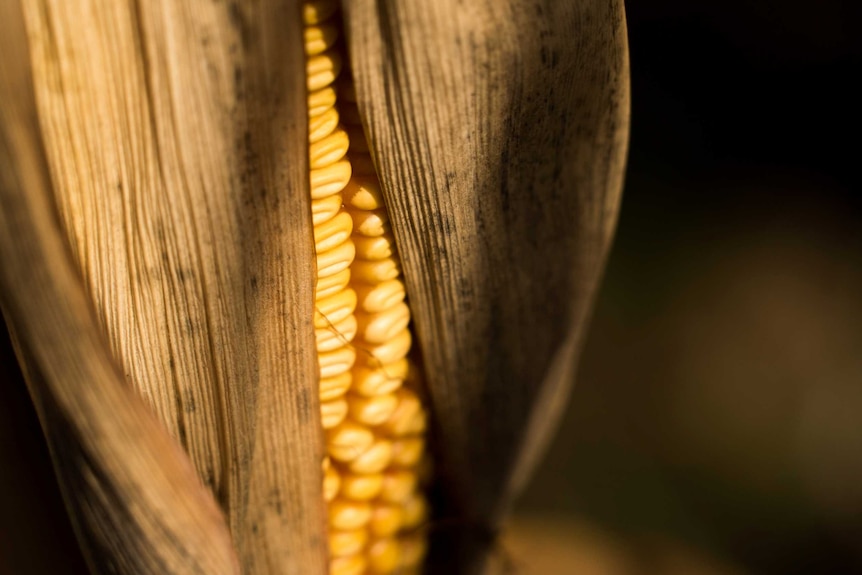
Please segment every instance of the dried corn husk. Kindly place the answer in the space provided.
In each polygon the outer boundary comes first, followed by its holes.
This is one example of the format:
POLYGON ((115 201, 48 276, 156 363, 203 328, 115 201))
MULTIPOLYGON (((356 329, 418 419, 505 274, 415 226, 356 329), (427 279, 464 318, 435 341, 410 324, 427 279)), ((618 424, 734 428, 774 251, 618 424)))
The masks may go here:
MULTIPOLYGON (((269 0, 245 3, 182 1, 41 0, 0 3, 4 33, 0 37, 0 170, 0 295, 82 544, 94 570, 127 573, 222 573, 242 568, 245 573, 322 573, 326 570, 319 414, 313 318, 313 242, 308 198, 305 87, 298 2, 269 0)), ((443 503, 443 540, 465 543, 448 561, 466 571, 480 569, 499 522, 537 460, 568 394, 587 317, 616 221, 628 130, 628 73, 622 3, 486 0, 474 3, 350 0, 343 10, 359 107, 382 183, 409 290, 430 395, 443 503)))

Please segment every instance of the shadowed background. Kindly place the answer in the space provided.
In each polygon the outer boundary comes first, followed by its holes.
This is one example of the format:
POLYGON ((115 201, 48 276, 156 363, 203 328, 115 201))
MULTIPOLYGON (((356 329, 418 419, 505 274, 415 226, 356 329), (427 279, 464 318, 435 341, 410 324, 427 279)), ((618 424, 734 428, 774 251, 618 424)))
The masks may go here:
MULTIPOLYGON (((858 6, 833 0, 818 3, 662 0, 628 5, 633 103, 629 167, 618 232, 566 418, 544 464, 525 495, 503 550, 532 562, 513 560, 515 572, 579 575, 757 573, 767 574, 862 573, 862 206, 858 167, 860 90, 854 85, 862 64, 858 6)), ((0 340, 0 461, 21 463, 0 466, 0 574, 79 573, 82 567, 64 516, 46 512, 61 505, 37 424, 4 335, 0 340)))

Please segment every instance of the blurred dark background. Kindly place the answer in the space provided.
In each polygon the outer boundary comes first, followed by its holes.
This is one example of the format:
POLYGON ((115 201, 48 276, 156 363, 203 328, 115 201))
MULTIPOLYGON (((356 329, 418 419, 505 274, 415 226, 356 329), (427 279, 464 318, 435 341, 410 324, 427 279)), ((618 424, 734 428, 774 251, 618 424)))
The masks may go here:
MULTIPOLYGON (((541 557, 555 540, 572 554, 570 560, 555 559, 545 567, 523 568, 523 573, 597 574, 723 573, 780 574, 862 573, 862 206, 859 175, 860 91, 855 83, 862 70, 862 10, 855 2, 657 0, 628 4, 633 104, 629 165, 619 228, 567 416, 542 468, 519 505, 516 526, 541 557)), ((81 560, 65 538, 69 525, 41 523, 24 505, 33 498, 60 504, 51 480, 33 482, 4 467, 0 479, 14 488, 0 516, 0 573, 78 572, 81 560), (46 547, 42 555, 14 548, 28 533, 46 547)), ((8 432, 22 421, 37 429, 24 389, 8 384, 13 370, 7 343, 0 342, 3 382, 0 398, 0 459, 25 461, 48 472, 47 454, 27 450, 8 432)))
POLYGON ((614 542, 633 565, 564 571, 574 573, 754 573, 765 574, 862 573, 862 202, 860 180, 860 90, 857 84, 862 68, 862 9, 854 2, 765 2, 660 0, 627 4, 633 100, 629 163, 619 227, 567 416, 540 472, 522 500, 520 514, 576 518, 582 527, 614 542), (674 555, 689 554, 700 558, 671 568, 674 555))

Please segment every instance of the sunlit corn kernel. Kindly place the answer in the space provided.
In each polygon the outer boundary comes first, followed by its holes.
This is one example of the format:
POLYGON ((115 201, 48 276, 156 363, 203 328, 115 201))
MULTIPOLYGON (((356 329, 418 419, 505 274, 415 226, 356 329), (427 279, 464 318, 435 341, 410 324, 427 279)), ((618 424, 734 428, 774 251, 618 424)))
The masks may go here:
POLYGON ((315 91, 323 88, 331 84, 338 76, 341 70, 342 64, 342 58, 339 52, 331 50, 326 52, 312 57, 307 60, 306 69, 307 87, 308 91, 315 91))
POLYGON ((359 423, 369 426, 375 426, 380 425, 387 421, 395 410, 398 404, 398 400, 394 394, 386 394, 369 397, 353 394, 349 394, 347 400, 351 419, 359 423))
POLYGON ((379 496, 379 499, 388 503, 396 504, 400 504, 406 501, 413 495, 417 488, 418 478, 415 472, 411 470, 390 470, 383 473, 382 486, 379 496))
POLYGON ((356 473, 378 473, 387 467, 391 461, 392 455, 392 442, 383 438, 376 438, 372 445, 365 450, 362 454, 348 462, 348 467, 351 472, 356 473))
POLYGON ((320 370, 320 378, 330 378, 341 374, 351 369, 356 359, 356 354, 353 348, 349 347, 345 347, 332 351, 318 354, 318 362, 320 370))
POLYGON ((427 517, 427 504, 424 497, 420 494, 414 494, 414 496, 406 500, 402 505, 402 528, 406 530, 416 528, 426 521, 427 517))
POLYGON ((423 438, 419 437, 408 437, 399 439, 393 441, 392 463, 400 467, 411 467, 417 464, 421 457, 424 450, 425 443, 423 438))
POLYGON ((354 555, 358 553, 364 549, 369 539, 368 529, 364 528, 347 531, 341 531, 331 530, 328 534, 329 552, 332 557, 342 557, 354 555))
POLYGON ((401 561, 401 555, 400 544, 398 540, 394 538, 386 538, 373 541, 368 547, 367 553, 368 559, 368 568, 370 572, 375 575, 388 575, 395 572, 398 568, 401 561))
POLYGON ((342 211, 330 220, 320 225, 314 227, 314 232, 315 248, 318 253, 330 250, 348 240, 352 231, 353 223, 348 213, 342 211))
POLYGON ((376 171, 370 154, 362 152, 356 152, 352 150, 349 150, 348 157, 352 165, 354 174, 359 175, 375 175, 376 171))
POLYGON ((343 462, 349 462, 356 459, 365 453, 375 441, 374 433, 366 427, 355 423, 347 419, 335 428, 327 431, 326 436, 326 452, 334 459, 343 462))
MULTIPOLYGON (((354 221, 354 227, 355 233, 371 237, 382 236, 388 229, 388 216, 384 210, 363 211, 348 209, 354 221)), ((342 188, 337 191, 341 191, 342 188)))
POLYGON ((427 541, 424 533, 420 532, 422 531, 408 535, 399 537, 399 541, 401 545, 400 562, 399 567, 403 570, 409 569, 420 565, 424 559, 427 549, 427 541))
POLYGON ((318 265, 318 277, 326 277, 342 271, 348 268, 354 259, 355 249, 353 243, 348 241, 341 244, 325 252, 317 253, 318 265))
POLYGON ((363 357, 353 370, 353 381, 351 391, 364 396, 372 396, 394 392, 402 385, 404 378, 408 372, 408 361, 404 358, 390 364, 383 364, 369 357, 363 357))
POLYGON ((409 419, 405 428, 404 429, 405 435, 418 435, 424 433, 427 429, 427 412, 424 410, 419 410, 413 417, 409 419))
POLYGON ((336 93, 333 88, 328 87, 308 94, 307 102, 309 117, 313 118, 317 117, 333 108, 336 102, 336 93))
POLYGON ((344 125, 352 142, 351 149, 358 152, 369 152, 369 148, 362 129, 361 125, 344 125))
POLYGON ((391 416, 381 427, 380 431, 389 435, 400 437, 409 433, 414 419, 422 412, 422 408, 419 398, 412 390, 402 387, 396 393, 398 404, 391 416))
POLYGON ((332 219, 341 212, 342 200, 341 194, 338 193, 327 197, 311 201, 312 217, 312 222, 314 226, 320 225, 332 219))
POLYGON ((366 342, 374 344, 384 343, 392 339, 408 326, 411 318, 409 307, 402 302, 389 309, 375 314, 369 314, 361 312, 354 314, 357 320, 359 336, 366 342))
MULTIPOLYGON (((338 493, 340 489, 340 476, 337 470, 331 465, 324 465, 324 479, 323 486, 324 500, 328 502, 332 501, 338 493)), ((328 462, 328 457, 326 461, 328 462)))
POLYGON ((309 161, 311 169, 319 169, 327 166, 342 159, 347 153, 349 142, 347 133, 342 129, 337 129, 332 133, 309 146, 309 161))
POLYGON ((401 529, 402 523, 402 511, 400 506, 392 505, 379 502, 374 502, 372 512, 368 527, 373 538, 381 538, 388 537, 395 534, 401 529))
POLYGON ((312 200, 324 198, 338 193, 342 191, 349 181, 352 174, 352 169, 350 163, 344 159, 322 168, 316 169, 310 171, 310 191, 312 200))
POLYGON ((331 400, 345 395, 352 383, 352 374, 349 370, 343 373, 334 377, 321 379, 319 383, 320 401, 326 401, 331 400))
POLYGON ((363 474, 347 473, 341 479, 340 493, 345 499, 358 500, 370 500, 376 498, 380 493, 383 487, 384 481, 384 476, 380 473, 363 474))
POLYGON ((315 294, 317 301, 327 298, 344 289, 348 284, 350 280, 350 271, 349 268, 337 273, 324 278, 318 277, 315 294))
POLYGON ((338 497, 329 503, 329 524, 332 529, 343 530, 348 531, 362 528, 368 524, 372 515, 372 506, 367 502, 347 500, 338 497))
POLYGON ((395 279, 375 285, 363 284, 357 284, 355 287, 358 308, 368 313, 378 313, 389 309, 404 300, 406 293, 403 282, 399 279, 395 279))
POLYGON ((338 6, 337 0, 307 0, 303 5, 303 23, 308 26, 322 23, 333 16, 338 6))
POLYGON ((395 255, 395 245, 391 233, 387 233, 378 237, 369 237, 356 234, 353 239, 356 249, 356 258, 360 260, 373 261, 389 258, 395 255))
POLYGON ((346 288, 329 297, 324 299, 318 299, 315 305, 314 327, 318 328, 322 328, 338 322, 353 314, 357 304, 357 296, 355 291, 350 288, 346 288))
POLYGON ((366 572, 367 564, 367 559, 364 554, 359 554, 351 556, 335 558, 331 560, 330 565, 329 575, 362 575, 366 572))
POLYGON ((343 191, 344 204, 358 210, 373 210, 383 208, 384 204, 380 188, 380 184, 376 176, 358 176, 354 175, 343 191))
POLYGON ((409 351, 412 339, 409 329, 404 329, 397 335, 385 343, 377 345, 363 345, 363 351, 369 354, 383 365, 392 363, 405 357, 409 351))
POLYGON ((309 143, 314 144, 334 132, 338 126, 340 117, 339 112, 335 106, 326 110, 316 117, 309 118, 309 143))
POLYGON ((320 403, 321 415, 321 422, 324 429, 331 429, 343 422, 348 412, 348 403, 342 398, 320 403))
POLYGON ((337 27, 332 25, 311 25, 305 27, 303 35, 305 52, 307 56, 314 56, 322 53, 334 45, 339 35, 337 27))
POLYGON ((339 322, 330 325, 324 328, 315 329, 316 345, 318 353, 332 351, 342 346, 348 345, 354 338, 357 332, 357 323, 355 315, 349 315, 339 322))
MULTIPOLYGON (((396 257, 390 257, 379 260, 373 261, 356 260, 351 269, 352 276, 355 281, 371 284, 376 284, 391 280, 397 279, 401 275, 400 262, 396 257)), ((355 255, 355 245, 354 247, 354 257, 355 255)))

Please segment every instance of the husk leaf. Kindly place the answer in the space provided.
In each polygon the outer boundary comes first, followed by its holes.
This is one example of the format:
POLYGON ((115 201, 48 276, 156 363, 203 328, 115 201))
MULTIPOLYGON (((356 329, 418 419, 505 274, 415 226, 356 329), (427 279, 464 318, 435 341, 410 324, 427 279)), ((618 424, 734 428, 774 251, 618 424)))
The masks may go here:
POLYGON ((223 510, 244 573, 325 572, 324 506, 320 494, 322 449, 313 336, 313 247, 308 192, 304 65, 299 3, 272 0, 245 4, 184 1, 42 0, 24 3, 24 22, 3 20, 4 34, 16 28, 17 44, 0 57, 12 83, 5 86, 3 128, 9 140, 4 166, 12 171, 3 184, 4 312, 19 341, 25 370, 79 534, 96 570, 126 573, 218 573, 230 571, 233 548, 219 516, 209 517, 200 535, 174 527, 216 508, 195 479, 174 471, 191 468, 181 447, 223 510), (59 296, 68 314, 88 313, 85 327, 56 319, 53 305, 24 305, 19 298, 59 296), (25 253, 33 266, 30 276, 20 274, 12 262, 25 253), (179 560, 174 549, 194 551, 200 543, 200 562, 179 560), (161 478, 177 479, 176 493, 157 492, 161 478), (100 490, 88 489, 82 478, 99 469, 100 490), (157 427, 131 392, 134 387, 161 423, 157 427), (88 397, 100 389, 92 404, 65 401, 65 395, 88 397), (144 519, 111 516, 127 508, 144 519), (82 371, 94 361, 102 372, 82 371))
POLYGON ((531 473, 567 401, 592 302, 608 252, 618 212, 628 137, 629 95, 626 29, 622 2, 531 0, 434 1, 352 0, 345 4, 350 52, 358 99, 396 237, 423 357, 437 443, 436 471, 442 483, 444 506, 439 526, 441 562, 451 564, 454 554, 466 572, 479 569, 505 513, 531 473))

